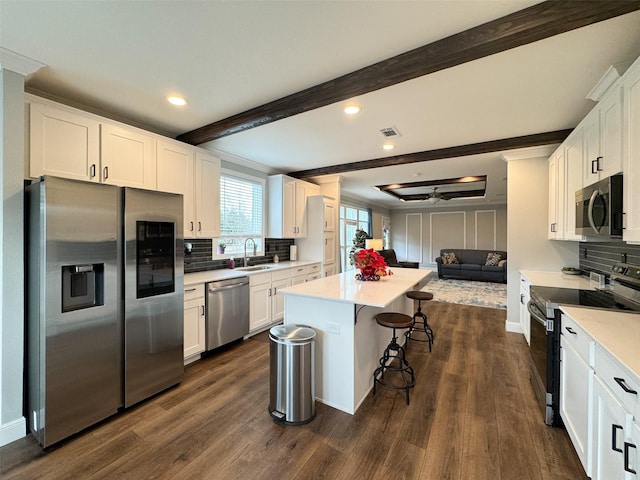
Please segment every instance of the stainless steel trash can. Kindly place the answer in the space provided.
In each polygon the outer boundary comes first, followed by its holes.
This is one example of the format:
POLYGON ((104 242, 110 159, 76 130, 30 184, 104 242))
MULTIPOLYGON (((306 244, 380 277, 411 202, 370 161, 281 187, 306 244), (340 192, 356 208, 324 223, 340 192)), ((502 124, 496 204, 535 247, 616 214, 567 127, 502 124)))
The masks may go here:
POLYGON ((279 424, 299 425, 310 422, 315 416, 315 372, 314 368, 315 342, 316 332, 312 329, 303 325, 280 325, 270 329, 270 395, 269 412, 274 421, 279 424))

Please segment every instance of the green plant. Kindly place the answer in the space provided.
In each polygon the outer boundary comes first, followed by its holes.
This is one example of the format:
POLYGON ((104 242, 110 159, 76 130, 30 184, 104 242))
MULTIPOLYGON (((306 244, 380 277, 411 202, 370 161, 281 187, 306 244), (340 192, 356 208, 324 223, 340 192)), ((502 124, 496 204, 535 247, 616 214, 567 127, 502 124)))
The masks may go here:
POLYGON ((360 249, 365 248, 365 243, 366 239, 371 239, 365 230, 357 229, 355 233, 354 237, 352 241, 353 245, 349 253, 350 264, 353 265, 355 264, 355 253, 360 249))
POLYGON ((226 242, 223 240, 218 240, 218 247, 223 248, 227 247, 226 246, 226 242))

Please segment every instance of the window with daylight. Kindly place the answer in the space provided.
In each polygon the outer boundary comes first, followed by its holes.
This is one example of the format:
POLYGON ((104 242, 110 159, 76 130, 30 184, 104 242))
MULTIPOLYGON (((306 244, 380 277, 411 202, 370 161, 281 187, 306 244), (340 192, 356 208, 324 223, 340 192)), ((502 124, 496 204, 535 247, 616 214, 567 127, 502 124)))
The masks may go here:
MULTIPOLYGON (((248 176, 235 172, 222 171, 220 182, 220 216, 221 220, 219 244, 225 243, 224 256, 243 255, 246 238, 254 239, 257 254, 261 254, 264 250, 264 203, 265 183, 263 179, 248 176)), ((253 247, 249 241, 250 252, 253 256, 253 247)), ((216 250, 214 241, 214 253, 216 250)))
POLYGON ((349 261, 349 253, 353 245, 353 240, 356 230, 360 229, 369 232, 370 230, 370 217, 369 213, 366 209, 345 205, 340 205, 340 235, 341 271, 344 272, 355 268, 349 261))

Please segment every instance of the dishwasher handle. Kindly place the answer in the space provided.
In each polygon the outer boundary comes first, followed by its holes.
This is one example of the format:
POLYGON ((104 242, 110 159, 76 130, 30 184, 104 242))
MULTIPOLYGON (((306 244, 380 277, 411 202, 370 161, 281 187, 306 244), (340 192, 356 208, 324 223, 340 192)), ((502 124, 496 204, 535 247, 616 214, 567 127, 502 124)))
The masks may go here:
POLYGON ((232 289, 241 287, 247 285, 249 282, 248 278, 244 277, 243 278, 224 281, 213 282, 207 283, 207 292, 218 292, 232 289))

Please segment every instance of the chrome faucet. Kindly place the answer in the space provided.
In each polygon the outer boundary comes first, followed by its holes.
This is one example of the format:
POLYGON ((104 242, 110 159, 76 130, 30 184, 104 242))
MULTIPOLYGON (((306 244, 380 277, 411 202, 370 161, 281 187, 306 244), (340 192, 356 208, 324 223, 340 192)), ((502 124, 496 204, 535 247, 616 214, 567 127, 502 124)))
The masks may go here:
POLYGON ((253 256, 257 255, 256 254, 256 245, 255 241, 251 238, 247 238, 245 241, 244 246, 244 267, 247 267, 248 265, 247 246, 247 244, 250 240, 253 245, 253 256))

